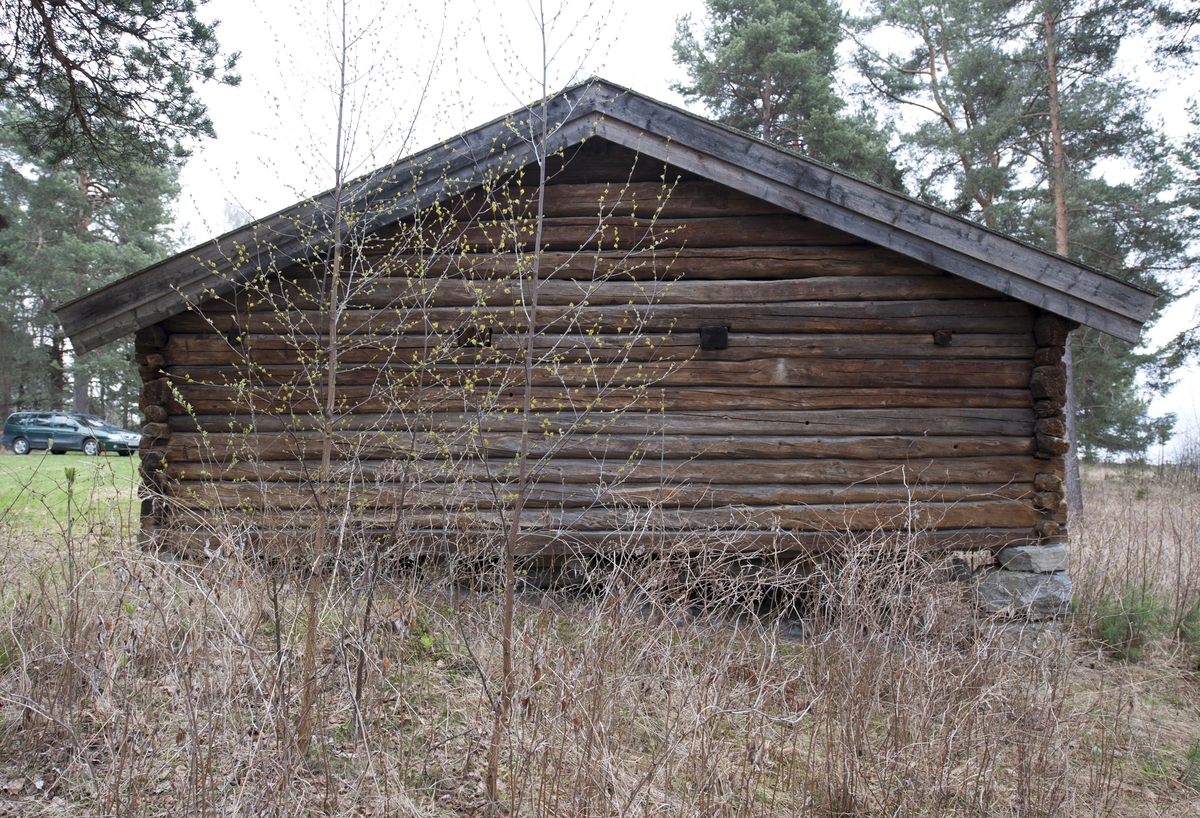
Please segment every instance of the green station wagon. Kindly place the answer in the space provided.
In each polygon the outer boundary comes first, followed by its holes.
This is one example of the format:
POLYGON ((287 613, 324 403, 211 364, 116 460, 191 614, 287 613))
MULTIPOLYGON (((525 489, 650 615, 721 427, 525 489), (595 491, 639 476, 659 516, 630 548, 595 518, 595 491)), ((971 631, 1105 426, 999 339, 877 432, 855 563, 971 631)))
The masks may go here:
POLYGON ((68 451, 81 451, 87 455, 96 455, 104 451, 114 451, 125 457, 137 451, 140 440, 140 434, 111 425, 97 416, 71 412, 18 412, 9 416, 4 425, 0 445, 11 447, 15 454, 26 455, 33 449, 48 449, 55 454, 62 454, 68 451))

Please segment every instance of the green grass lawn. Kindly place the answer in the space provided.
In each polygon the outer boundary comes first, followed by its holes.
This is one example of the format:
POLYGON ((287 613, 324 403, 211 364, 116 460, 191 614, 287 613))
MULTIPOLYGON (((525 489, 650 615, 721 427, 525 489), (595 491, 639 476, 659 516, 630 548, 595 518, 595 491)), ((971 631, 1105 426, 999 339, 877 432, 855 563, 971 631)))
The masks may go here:
POLYGON ((0 455, 0 528, 34 532, 66 528, 68 498, 66 469, 73 468, 75 472, 72 512, 77 527, 91 528, 96 525, 135 532, 138 519, 137 475, 138 457, 122 457, 116 454, 88 457, 78 453, 52 455, 40 450, 25 456, 17 456, 7 451, 0 455))

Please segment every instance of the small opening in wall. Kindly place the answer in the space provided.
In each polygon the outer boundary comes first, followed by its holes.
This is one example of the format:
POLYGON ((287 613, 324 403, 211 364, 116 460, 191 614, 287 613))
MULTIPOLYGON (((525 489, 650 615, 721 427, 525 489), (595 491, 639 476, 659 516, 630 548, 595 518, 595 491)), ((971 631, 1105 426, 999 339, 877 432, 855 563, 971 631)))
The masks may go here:
POLYGON ((700 335, 700 346, 702 350, 719 350, 728 348, 729 344, 729 337, 730 325, 716 325, 714 326, 702 326, 699 331, 700 335))
POLYGON ((456 342, 459 347, 469 347, 476 346, 491 347, 492 343, 492 329, 480 327, 475 325, 468 325, 461 328, 458 332, 456 338, 456 342))

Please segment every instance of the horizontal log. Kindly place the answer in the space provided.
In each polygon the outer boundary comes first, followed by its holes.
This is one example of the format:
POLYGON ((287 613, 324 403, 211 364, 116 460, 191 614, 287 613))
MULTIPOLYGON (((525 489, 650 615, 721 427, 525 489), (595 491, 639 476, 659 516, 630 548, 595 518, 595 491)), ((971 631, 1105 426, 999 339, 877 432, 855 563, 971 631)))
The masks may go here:
MULTIPOLYGON (((582 361, 607 362, 625 360, 637 362, 691 360, 751 361, 766 358, 806 358, 1030 360, 1034 350, 1027 334, 955 334, 952 346, 936 345, 933 334, 773 335, 734 332, 726 349, 710 351, 699 349, 699 334, 678 333, 640 338, 623 335, 540 336, 535 343, 535 356, 570 363, 582 361)), ((167 365, 276 365, 306 360, 309 366, 322 366, 328 336, 291 338, 260 334, 244 335, 242 343, 233 345, 224 337, 211 332, 206 334, 175 334, 166 350, 167 365)), ((525 346, 522 338, 494 333, 486 346, 462 346, 457 333, 438 336, 397 336, 391 339, 339 339, 338 359, 345 365, 396 361, 442 361, 462 364, 518 356, 525 346)))
MULTIPOLYGON (((860 485, 854 486, 720 485, 697 486, 619 485, 615 487, 547 484, 529 488, 526 508, 541 509, 589 509, 593 507, 612 507, 616 509, 648 509, 652 507, 681 510, 736 506, 940 503, 993 500, 1030 500, 1035 496, 1030 483, 979 483, 975 485, 860 485)), ((445 492, 426 485, 405 485, 399 480, 395 485, 367 489, 353 496, 352 508, 342 511, 357 519, 375 518, 382 514, 395 516, 398 510, 505 509, 512 506, 512 495, 494 491, 492 486, 464 485, 445 492)), ((215 504, 230 510, 248 504, 264 507, 259 517, 273 509, 302 509, 313 506, 312 489, 276 483, 228 488, 200 480, 174 482, 169 489, 176 507, 183 509, 205 509, 215 504)))
MULTIPOLYGON (((825 532, 784 531, 752 532, 583 532, 567 531, 548 533, 529 532, 521 537, 520 554, 526 557, 605 553, 641 554, 662 551, 689 553, 714 552, 731 554, 752 552, 757 555, 828 554, 898 542, 909 548, 932 554, 956 550, 996 550, 1008 546, 1052 541, 1046 538, 1039 540, 1024 528, 1010 529, 993 528, 989 529, 932 530, 886 533, 872 530, 825 532)), ((456 541, 445 532, 432 530, 428 532, 406 532, 400 544, 414 549, 429 548, 423 553, 436 554, 436 550, 456 541)))
POLYGON ((1063 411, 1065 404, 1065 396, 1060 395, 1053 398, 1034 400, 1034 407, 1036 415, 1040 418, 1053 417, 1063 418, 1063 411))
MULTIPOLYGON (((931 333, 936 330, 969 333, 1027 334, 1033 321, 1029 306, 1011 300, 935 299, 894 301, 821 301, 772 304, 664 305, 600 307, 548 307, 538 309, 538 331, 556 335, 626 332, 655 335, 697 332, 702 325, 729 324, 733 333, 931 333)), ((529 323, 523 310, 459 308, 419 310, 347 310, 342 317, 338 333, 388 338, 403 334, 433 335, 454 331, 468 323, 508 333, 524 333, 529 323)), ((192 310, 169 319, 173 333, 247 332, 251 334, 281 334, 301 339, 325 332, 328 318, 313 310, 280 315, 272 313, 237 316, 221 313, 206 316, 192 310)))
POLYGON ((143 452, 139 454, 139 468, 143 475, 150 473, 154 473, 161 472, 164 467, 164 453, 157 451, 152 452, 143 452))
POLYGON ((1051 418, 1041 418, 1036 421, 1034 428, 1036 434, 1054 437, 1064 437, 1066 433, 1065 419, 1053 417, 1051 418))
MULTIPOLYGON (((943 275, 938 269, 884 248, 856 245, 682 248, 656 253, 570 252, 545 252, 540 256, 543 271, 552 272, 555 279, 612 280, 687 280, 761 279, 772 280, 818 276, 943 275)), ((471 278, 510 278, 521 270, 514 254, 483 253, 419 260, 411 256, 389 256, 388 265, 412 275, 415 271, 428 276, 456 275, 471 278)))
MULTIPOLYGON (((1019 389, 1030 381, 1031 365, 1025 361, 987 361, 965 360, 930 361, 909 359, 887 360, 777 358, 749 361, 693 360, 684 362, 595 364, 560 364, 552 362, 536 366, 530 374, 533 386, 596 389, 645 385, 673 386, 814 387, 833 385, 845 388, 932 387, 977 387, 1019 389)), ((499 366, 441 364, 431 367, 395 363, 377 366, 366 366, 338 372, 339 387, 368 386, 382 389, 442 385, 452 389, 477 384, 520 388, 526 381, 526 372, 521 365, 499 366)), ((184 400, 232 385, 248 384, 242 367, 174 366, 168 370, 178 392, 184 400)), ((249 387, 266 396, 282 390, 308 394, 320 393, 325 374, 318 368, 276 366, 256 368, 249 387)))
MULTIPOLYGON (((591 509, 583 511, 543 511, 529 520, 526 530, 591 530, 655 528, 670 530, 754 529, 811 530, 875 530, 884 531, 986 527, 1033 527, 1039 514, 1023 501, 989 500, 979 502, 943 503, 914 503, 814 506, 778 506, 707 510, 661 511, 646 515, 636 509, 591 509)), ((468 525, 484 525, 501 531, 505 518, 496 511, 479 511, 464 515, 468 525)), ((441 520, 435 515, 429 523, 441 520)), ((413 524, 421 525, 419 516, 413 524)))
MULTIPOLYGON (((820 301, 863 301, 949 299, 999 299, 996 293, 959 277, 946 274, 910 276, 887 275, 829 276, 771 280, 666 280, 638 281, 593 279, 543 281, 537 286, 538 304, 544 307, 588 304, 594 307, 636 305, 697 304, 741 304, 820 301)), ((345 305, 355 309, 421 309, 463 307, 505 308, 531 303, 533 284, 505 279, 499 281, 375 276, 365 275, 355 281, 351 290, 340 295, 345 305)), ((312 310, 327 302, 319 281, 282 285, 277 296, 250 292, 240 298, 206 304, 201 311, 208 314, 312 310)))
POLYGON ((1052 492, 1061 495, 1064 489, 1063 479, 1055 474, 1045 473, 1040 473, 1035 476, 1034 486, 1036 491, 1041 492, 1052 492))
MULTIPOLYGON (((782 216, 788 212, 763 200, 708 180, 696 179, 671 184, 660 180, 652 182, 611 182, 547 185, 543 190, 543 213, 552 217, 626 216, 676 218, 777 214, 782 216)), ((537 204, 528 187, 505 187, 488 191, 477 189, 442 203, 438 209, 460 222, 469 218, 485 218, 494 211, 526 217, 537 204)))
POLYGON ((171 399, 172 395, 169 380, 165 378, 156 378, 142 384, 140 392, 139 405, 143 407, 154 405, 164 405, 171 399))
POLYGON ((1064 365, 1056 365, 1054 366, 1041 366, 1033 368, 1030 383, 1030 389, 1034 400, 1051 399, 1056 399, 1066 394, 1066 374, 1064 365))
POLYGON ((1062 362, 1066 350, 1062 347, 1043 347, 1037 349, 1033 356, 1034 366, 1055 366, 1062 362))
MULTIPOLYGON (((1032 405, 1029 389, 906 389, 788 388, 644 387, 640 388, 586 389, 534 388, 532 398, 534 410, 599 411, 620 411, 651 408, 656 411, 805 410, 859 408, 1020 408, 1032 405)), ((523 390, 478 386, 470 390, 435 389, 390 391, 384 388, 349 387, 340 391, 339 414, 452 410, 468 407, 474 410, 495 411, 521 406, 523 390)), ((172 416, 249 413, 252 403, 258 412, 288 416, 309 414, 324 410, 324 401, 281 393, 270 400, 225 388, 227 393, 189 396, 188 407, 172 401, 167 407, 172 416)))
MULTIPOLYGON (((754 411, 681 412, 668 414, 654 410, 622 412, 533 412, 530 427, 545 433, 575 432, 648 435, 671 434, 840 435, 891 434, 933 436, 958 435, 1032 437, 1034 416, 1030 409, 961 409, 855 409, 782 412, 754 411)), ((399 433, 477 429, 492 432, 519 432, 523 423, 519 413, 488 413, 438 412, 417 414, 369 414, 345 416, 334 420, 334 435, 356 441, 361 433, 399 433)), ((263 436, 286 432, 304 433, 318 431, 324 426, 320 416, 238 415, 172 416, 171 427, 175 432, 244 433, 263 436)))
POLYGON ((167 441, 174 435, 168 424, 164 423, 149 422, 142 426, 142 445, 152 445, 160 441, 167 441))
MULTIPOLYGON (((601 139, 589 138, 582 142, 547 158, 547 186, 583 184, 598 182, 620 185, 629 182, 645 182, 657 184, 670 184, 702 178, 665 162, 601 139)), ((536 165, 527 165, 513 173, 503 183, 521 184, 528 188, 534 184, 540 172, 536 165)))
MULTIPOLYGON (((944 276, 940 270, 896 252, 873 245, 834 245, 712 248, 683 248, 662 253, 596 252, 545 252, 540 256, 543 281, 549 278, 561 280, 696 280, 801 278, 811 276, 867 275, 944 276)), ((519 271, 527 275, 528 258, 519 262, 515 254, 505 253, 418 255, 389 253, 370 262, 370 269, 375 275, 444 277, 449 276, 483 280, 509 279, 519 271)), ((283 271, 285 279, 300 281, 313 280, 313 270, 305 265, 294 265, 283 271)))
MULTIPOLYGON (((398 459, 428 460, 441 457, 446 452, 486 459, 509 458, 520 452, 523 442, 533 456, 624 458, 635 455, 658 458, 732 461, 748 459, 794 459, 827 458, 866 460, 896 460, 1023 455, 1032 456, 1037 449, 1033 438, 997 437, 846 436, 833 437, 730 435, 675 435, 559 434, 551 432, 532 435, 524 441, 517 432, 485 432, 474 434, 469 431, 412 434, 400 437, 385 433, 349 441, 340 439, 335 456, 352 461, 398 459)), ((322 436, 312 433, 280 436, 261 436, 250 440, 234 435, 179 434, 171 437, 165 454, 169 462, 181 466, 186 463, 225 463, 237 460, 306 460, 306 471, 314 471, 321 458, 322 436)))
MULTIPOLYGON (((893 503, 747 506, 685 509, 593 508, 578 510, 546 508, 522 517, 522 528, 527 531, 568 529, 582 531, 603 529, 722 530, 878 530, 882 531, 995 527, 1032 528, 1041 517, 1028 501, 996 499, 948 503, 900 501, 893 503)), ((212 509, 242 508, 261 499, 253 487, 233 484, 184 484, 173 489, 174 500, 189 502, 188 508, 204 510, 206 500, 212 509)), ((405 513, 405 524, 418 528, 451 526, 466 529, 488 528, 497 532, 505 530, 507 515, 494 510, 414 512, 405 513)), ((293 491, 297 509, 314 508, 311 493, 293 491)), ((272 507, 284 507, 290 498, 275 490, 268 495, 272 507)))
POLYGON ((161 325, 155 325, 139 329, 135 334, 135 344, 148 350, 157 349, 166 345, 168 338, 167 334, 161 325))
POLYGON ((1038 450, 1050 455, 1061 455, 1066 453, 1070 447, 1069 441, 1063 438, 1041 433, 1035 435, 1035 438, 1038 450))
POLYGON ((1044 314, 1038 317, 1034 327, 1034 334, 1039 347, 1064 347, 1070 328, 1070 324, 1067 320, 1056 315, 1044 314))
POLYGON ((680 219, 674 218, 642 219, 618 216, 545 217, 539 225, 535 219, 472 220, 463 222, 425 221, 419 233, 410 227, 380 232, 373 238, 369 252, 377 253, 402 252, 436 253, 532 250, 536 230, 540 229, 543 250, 641 250, 692 247, 696 248, 746 246, 864 244, 854 236, 805 217, 785 213, 777 214, 680 219))
MULTIPOLYGON (((616 487, 547 484, 533 487, 528 494, 526 508, 586 508, 601 507, 635 509, 664 508, 677 510, 786 505, 821 505, 926 502, 950 503, 991 500, 1029 500, 1035 496, 1030 483, 1020 484, 928 485, 736 485, 718 484, 699 486, 620 485, 616 487)), ((185 481, 171 485, 175 507, 202 511, 216 503, 230 512, 229 520, 267 526, 286 526, 290 510, 313 507, 313 491, 290 485, 247 485, 231 490, 200 481, 185 481), (262 511, 241 514, 247 503, 263 507, 262 511)), ((387 514, 396 519, 401 509, 447 510, 511 508, 513 496, 495 492, 488 486, 457 485, 451 493, 422 485, 396 486, 374 487, 352 496, 353 505, 338 512, 347 524, 359 525, 387 514)))
POLYGON ((157 405, 146 405, 142 410, 146 422, 159 424, 168 422, 169 416, 165 406, 157 405))
MULTIPOLYGON (((817 459, 801 460, 746 459, 736 462, 737 481, 746 484, 844 484, 868 481, 883 484, 923 485, 1031 483, 1037 473, 1048 471, 1048 462, 1025 456, 895 460, 817 459)), ((554 458, 536 464, 536 478, 542 483, 598 485, 624 483, 682 484, 687 483, 723 483, 729 480, 731 465, 720 461, 615 458, 607 461, 593 458, 554 458)), ((227 480, 261 481, 265 487, 312 477, 311 467, 292 461, 241 462, 227 466, 201 463, 167 463, 167 475, 180 480, 220 478, 227 480)), ((498 485, 512 481, 514 472, 512 461, 482 463, 466 456, 452 461, 420 461, 420 481, 438 483, 493 482, 498 485)), ((404 463, 390 459, 339 465, 334 478, 351 486, 381 483, 386 489, 405 477, 404 463)))
POLYGON ((1063 529, 1061 525, 1058 521, 1047 519, 1043 519, 1038 522, 1035 527, 1035 531, 1040 541, 1044 542, 1048 540, 1057 540, 1061 538, 1063 529))
MULTIPOLYGON (((1029 530, 996 528, 909 532, 888 536, 875 531, 827 532, 770 531, 764 532, 563 531, 549 534, 530 531, 520 538, 517 554, 526 559, 600 554, 634 556, 657 554, 698 554, 773 556, 785 557, 877 547, 899 539, 905 546, 933 554, 954 550, 996 550, 1008 546, 1050 542, 1031 534, 1029 530)), ((311 532, 296 525, 272 530, 215 524, 202 527, 192 520, 188 526, 143 528, 144 546, 150 550, 167 550, 188 558, 204 560, 218 554, 255 553, 271 557, 307 554, 312 542, 311 532)), ((357 532, 358 537, 386 544, 388 558, 439 558, 458 551, 499 553, 499 544, 468 537, 462 531, 434 529, 398 533, 391 527, 383 526, 357 532)), ((1055 540, 1061 540, 1056 523, 1055 540)))

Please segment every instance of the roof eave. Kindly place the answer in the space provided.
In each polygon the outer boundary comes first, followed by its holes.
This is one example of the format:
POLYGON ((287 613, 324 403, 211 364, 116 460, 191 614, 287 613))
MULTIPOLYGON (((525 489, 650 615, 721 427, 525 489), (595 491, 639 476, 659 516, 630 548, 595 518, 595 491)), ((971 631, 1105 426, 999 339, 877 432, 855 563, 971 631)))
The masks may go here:
MULTIPOLYGON (((373 215, 375 222, 394 221, 485 178, 487 174, 532 158, 526 136, 538 111, 554 124, 552 151, 583 140, 593 133, 969 279, 1052 312, 1133 342, 1139 338, 1141 326, 1152 313, 1156 295, 1066 259, 1001 235, 962 218, 879 187, 604 80, 586 82, 360 178, 349 184, 349 196, 364 209, 385 201, 389 205, 373 215)), ((77 351, 87 351, 181 311, 202 298, 223 293, 248 276, 314 255, 325 239, 318 222, 333 202, 333 191, 327 192, 223 235, 55 309, 77 351)))

